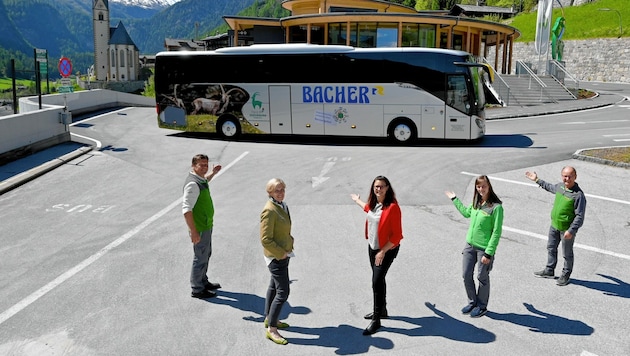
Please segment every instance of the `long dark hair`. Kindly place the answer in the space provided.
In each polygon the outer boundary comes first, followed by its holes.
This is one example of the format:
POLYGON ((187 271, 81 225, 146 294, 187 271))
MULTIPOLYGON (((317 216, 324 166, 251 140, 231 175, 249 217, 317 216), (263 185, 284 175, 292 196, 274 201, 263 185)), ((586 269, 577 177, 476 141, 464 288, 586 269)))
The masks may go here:
POLYGON ((386 186, 388 187, 383 203, 383 207, 388 207, 392 203, 397 202, 395 193, 393 188, 391 185, 389 180, 384 176, 378 175, 372 182, 368 197, 368 205, 371 211, 377 204, 377 198, 374 192, 374 186, 376 181, 381 181, 385 182, 386 186))
POLYGON ((476 186, 482 181, 486 181, 489 187, 488 201, 487 199, 486 203, 490 205, 495 203, 502 204, 502 201, 498 197, 494 191, 491 183, 489 179, 486 175, 482 175, 477 177, 475 181, 475 185, 473 201, 473 205, 475 209, 479 209, 482 203, 481 200, 481 194, 477 191, 476 186))

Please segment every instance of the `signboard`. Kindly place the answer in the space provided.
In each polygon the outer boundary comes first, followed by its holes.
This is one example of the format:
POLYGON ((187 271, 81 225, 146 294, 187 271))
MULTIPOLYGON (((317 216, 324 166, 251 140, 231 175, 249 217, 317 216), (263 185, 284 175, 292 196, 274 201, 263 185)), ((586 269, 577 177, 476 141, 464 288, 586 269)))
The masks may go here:
POLYGON ((71 86, 61 86, 59 87, 58 88, 58 93, 72 93, 74 92, 74 88, 71 86))
POLYGON ((35 60, 40 63, 39 67, 40 69, 40 73, 43 75, 47 75, 48 71, 47 72, 48 65, 47 50, 45 49, 39 49, 35 48, 35 60))
POLYGON ((59 61, 58 67, 60 75, 65 78, 70 76, 72 73, 72 65, 71 60, 65 57, 62 57, 59 61))
POLYGON ((68 78, 62 78, 61 81, 61 85, 64 86, 72 86, 72 79, 68 78))

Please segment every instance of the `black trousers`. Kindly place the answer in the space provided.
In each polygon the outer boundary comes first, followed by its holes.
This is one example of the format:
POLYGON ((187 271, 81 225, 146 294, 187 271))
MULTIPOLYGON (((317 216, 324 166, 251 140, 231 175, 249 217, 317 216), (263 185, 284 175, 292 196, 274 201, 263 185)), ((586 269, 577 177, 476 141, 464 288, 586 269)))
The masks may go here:
POLYGON ((369 258, 372 271, 373 306, 374 319, 380 319, 381 314, 386 306, 386 282, 385 277, 394 260, 398 254, 400 245, 387 251, 380 266, 375 266, 375 256, 381 250, 374 250, 368 246, 369 258))

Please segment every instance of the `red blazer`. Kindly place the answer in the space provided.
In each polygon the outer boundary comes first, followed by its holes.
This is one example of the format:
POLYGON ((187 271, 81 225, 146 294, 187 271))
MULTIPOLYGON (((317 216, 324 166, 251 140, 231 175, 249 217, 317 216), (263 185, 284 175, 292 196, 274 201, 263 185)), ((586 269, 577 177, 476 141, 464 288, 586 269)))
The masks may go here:
MULTIPOLYGON (((398 246, 403 237, 402 232, 402 217, 400 208, 396 201, 394 202, 387 207, 384 207, 382 213, 377 231, 378 232, 379 246, 383 247, 388 241, 394 244, 394 247, 398 246)), ((366 219, 365 228, 365 238, 368 239, 368 232, 367 221, 366 219)), ((367 203, 363 211, 368 212, 370 208, 367 203)))

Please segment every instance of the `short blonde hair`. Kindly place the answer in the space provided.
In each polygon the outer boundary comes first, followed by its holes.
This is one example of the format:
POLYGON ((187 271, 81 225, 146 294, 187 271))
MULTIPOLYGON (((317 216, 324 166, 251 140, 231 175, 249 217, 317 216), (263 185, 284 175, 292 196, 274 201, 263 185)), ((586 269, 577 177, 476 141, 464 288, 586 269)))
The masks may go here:
POLYGON ((271 194, 274 190, 280 186, 283 188, 287 188, 285 183, 282 179, 278 178, 272 178, 267 182, 266 187, 266 193, 271 194))

